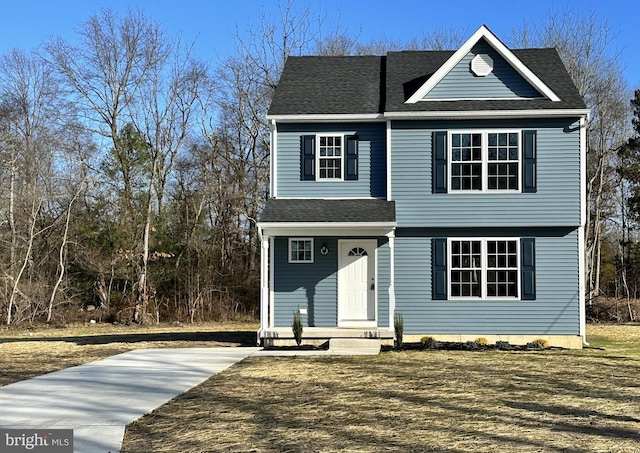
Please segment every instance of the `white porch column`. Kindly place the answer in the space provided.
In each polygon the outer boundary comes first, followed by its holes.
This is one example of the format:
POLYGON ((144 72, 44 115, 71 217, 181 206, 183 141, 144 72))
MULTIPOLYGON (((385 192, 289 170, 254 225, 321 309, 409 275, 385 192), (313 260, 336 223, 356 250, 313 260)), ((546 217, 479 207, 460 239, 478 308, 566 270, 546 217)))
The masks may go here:
POLYGON ((389 304, 389 330, 394 331, 395 303, 395 231, 388 234, 389 245, 390 267, 390 282, 388 290, 389 304))
POLYGON ((270 252, 269 248, 270 240, 269 236, 263 234, 261 241, 261 275, 260 279, 261 283, 260 300, 260 329, 262 333, 267 330, 269 326, 269 280, 269 262, 270 252))

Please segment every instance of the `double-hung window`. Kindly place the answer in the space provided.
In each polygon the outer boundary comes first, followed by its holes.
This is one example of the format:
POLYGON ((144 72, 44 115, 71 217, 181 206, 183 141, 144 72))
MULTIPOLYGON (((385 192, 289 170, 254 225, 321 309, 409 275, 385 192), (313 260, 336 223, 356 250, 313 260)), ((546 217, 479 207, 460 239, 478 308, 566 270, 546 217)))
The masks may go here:
POLYGON ((318 135, 318 157, 317 162, 318 168, 317 172, 319 180, 343 180, 343 151, 342 147, 343 141, 343 137, 334 135, 318 135))
POLYGON ((521 146, 520 131, 451 131, 448 138, 449 186, 449 192, 476 191, 480 192, 497 191, 520 191, 521 146))
POLYGON ((358 161, 359 149, 359 140, 357 135, 348 135, 344 133, 317 133, 319 134, 301 136, 301 166, 300 177, 301 181, 357 181, 359 177, 358 161))
POLYGON ((452 238, 448 240, 449 297, 453 299, 463 298, 492 299, 519 299, 520 276, 519 239, 464 239, 452 238))
POLYGON ((487 140, 487 190, 519 190, 519 170, 520 152, 519 133, 515 132, 490 132, 486 134, 487 140))
POLYGON ((450 141, 451 145, 450 153, 451 171, 451 190, 482 190, 483 186, 483 159, 482 134, 478 133, 451 133, 450 141))

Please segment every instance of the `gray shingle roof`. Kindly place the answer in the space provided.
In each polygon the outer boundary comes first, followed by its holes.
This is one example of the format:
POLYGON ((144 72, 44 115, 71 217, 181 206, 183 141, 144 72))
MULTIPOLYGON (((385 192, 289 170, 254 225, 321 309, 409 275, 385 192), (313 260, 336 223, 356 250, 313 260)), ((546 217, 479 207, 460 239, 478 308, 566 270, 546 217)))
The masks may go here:
POLYGON ((260 218, 260 223, 302 223, 311 222, 352 223, 371 222, 380 223, 395 222, 395 202, 375 199, 268 199, 260 218))
POLYGON ((303 56, 288 58, 269 110, 269 115, 286 114, 344 114, 355 113, 364 114, 380 112, 381 79, 384 57, 369 56, 349 57, 335 56, 331 57, 303 56))
POLYGON ((586 109, 585 105, 555 49, 520 49, 512 51, 516 57, 532 71, 562 99, 558 103, 545 99, 535 100, 494 100, 436 101, 408 104, 404 102, 455 52, 451 51, 411 51, 389 52, 386 57, 363 56, 341 57, 289 57, 269 110, 269 115, 326 114, 366 114, 391 112, 495 110, 576 109, 586 109))

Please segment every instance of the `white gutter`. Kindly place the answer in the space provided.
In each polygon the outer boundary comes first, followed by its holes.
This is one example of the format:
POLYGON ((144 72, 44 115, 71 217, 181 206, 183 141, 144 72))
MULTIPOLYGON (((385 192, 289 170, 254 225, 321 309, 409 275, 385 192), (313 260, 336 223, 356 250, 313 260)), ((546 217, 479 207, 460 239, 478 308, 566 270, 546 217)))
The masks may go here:
POLYGON ((432 119, 479 119, 530 118, 569 117, 582 117, 588 114, 589 110, 585 109, 534 109, 532 110, 490 110, 456 111, 426 111, 404 112, 385 112, 385 117, 391 119, 397 120, 432 119))
POLYGON ((322 122, 326 121, 337 122, 369 122, 378 121, 382 122, 386 120, 383 114, 376 113, 374 114, 303 114, 267 115, 267 120, 282 122, 322 122))
POLYGON ((458 111, 388 111, 381 114, 311 114, 289 115, 269 115, 266 119, 273 121, 299 123, 322 122, 382 122, 390 120, 443 119, 471 119, 538 118, 563 117, 581 117, 589 114, 589 109, 541 109, 519 110, 508 109, 506 110, 480 110, 458 111))
POLYGON ((397 225, 396 222, 388 222, 378 223, 370 222, 348 223, 329 222, 307 223, 274 223, 261 223, 260 226, 264 233, 270 236, 289 236, 293 235, 322 236, 384 236, 395 230, 397 225))

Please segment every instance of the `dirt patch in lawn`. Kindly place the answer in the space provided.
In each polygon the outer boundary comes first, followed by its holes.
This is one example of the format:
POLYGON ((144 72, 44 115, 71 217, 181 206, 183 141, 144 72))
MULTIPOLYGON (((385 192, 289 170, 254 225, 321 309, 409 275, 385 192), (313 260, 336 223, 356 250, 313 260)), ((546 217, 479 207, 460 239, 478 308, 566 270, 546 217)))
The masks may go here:
POLYGON ((614 337, 608 350, 521 352, 412 351, 390 352, 371 357, 250 357, 127 427, 123 452, 371 452, 394 451, 486 452, 507 451, 530 452, 640 452, 640 373, 640 326, 613 327, 595 326, 593 346, 607 346, 608 337, 614 337))

